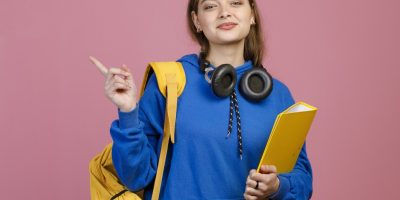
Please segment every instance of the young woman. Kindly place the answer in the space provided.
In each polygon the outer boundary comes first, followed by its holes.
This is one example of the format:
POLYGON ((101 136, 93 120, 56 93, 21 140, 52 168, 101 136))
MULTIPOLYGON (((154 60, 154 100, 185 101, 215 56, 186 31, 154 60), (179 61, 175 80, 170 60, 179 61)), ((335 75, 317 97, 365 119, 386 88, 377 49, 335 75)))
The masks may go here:
MULTIPOLYGON (((263 56, 263 43, 259 13, 255 0, 189 0, 187 14, 190 33, 200 45, 200 53, 186 55, 179 59, 184 68, 187 82, 183 94, 179 97, 176 123, 175 144, 169 148, 161 188, 160 199, 222 199, 226 200, 247 199, 310 199, 312 192, 312 172, 304 144, 293 172, 277 175, 275 166, 262 166, 260 173, 255 170, 261 156, 276 116, 295 102, 289 90, 281 81, 271 77, 261 65, 263 56)), ((155 77, 151 76, 141 100, 137 102, 136 88, 128 67, 107 69, 98 62, 98 67, 106 75, 105 94, 118 108, 119 119, 112 122, 111 135, 113 140, 112 159, 119 178, 126 187, 132 191, 145 190, 145 199, 151 198, 163 131, 165 99, 159 91, 155 77)))

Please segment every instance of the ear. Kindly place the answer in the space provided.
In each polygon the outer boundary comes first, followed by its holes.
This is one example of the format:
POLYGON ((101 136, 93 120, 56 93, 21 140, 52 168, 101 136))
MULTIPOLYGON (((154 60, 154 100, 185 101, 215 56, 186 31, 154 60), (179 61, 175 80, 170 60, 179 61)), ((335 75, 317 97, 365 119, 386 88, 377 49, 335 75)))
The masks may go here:
POLYGON ((251 25, 254 25, 255 23, 255 18, 253 17, 251 17, 250 22, 251 25))
POLYGON ((252 25, 256 23, 255 20, 255 14, 253 13, 255 13, 253 5, 251 5, 251 9, 250 24, 252 25))
POLYGON ((196 15, 195 11, 192 11, 191 14, 193 23, 196 27, 197 30, 201 30, 201 29, 200 22, 199 24, 197 13, 196 15))

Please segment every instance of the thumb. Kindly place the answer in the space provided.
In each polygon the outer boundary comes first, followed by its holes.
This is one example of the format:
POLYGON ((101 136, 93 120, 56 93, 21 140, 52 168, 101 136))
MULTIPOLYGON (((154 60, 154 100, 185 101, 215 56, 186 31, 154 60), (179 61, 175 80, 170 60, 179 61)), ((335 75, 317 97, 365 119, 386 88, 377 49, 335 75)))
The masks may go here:
POLYGON ((277 171, 276 166, 272 165, 262 165, 260 171, 260 173, 265 174, 276 173, 277 171))
POLYGON ((124 64, 123 64, 121 68, 123 71, 128 72, 127 74, 129 75, 125 76, 125 79, 129 81, 134 81, 134 80, 129 68, 124 64))
POLYGON ((123 70, 127 72, 129 72, 130 71, 128 67, 124 64, 123 63, 122 68, 123 70))

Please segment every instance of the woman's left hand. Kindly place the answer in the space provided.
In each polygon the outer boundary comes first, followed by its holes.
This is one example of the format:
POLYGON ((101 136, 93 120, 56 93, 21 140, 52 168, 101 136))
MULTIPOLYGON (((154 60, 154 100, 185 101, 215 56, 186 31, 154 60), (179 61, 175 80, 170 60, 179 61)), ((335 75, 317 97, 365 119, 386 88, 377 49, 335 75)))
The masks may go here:
POLYGON ((280 182, 277 176, 277 171, 275 166, 271 165, 263 165, 260 170, 260 173, 257 173, 255 169, 252 169, 247 177, 245 193, 244 194, 244 198, 247 200, 256 200, 267 199, 267 197, 274 193, 278 190, 280 182))

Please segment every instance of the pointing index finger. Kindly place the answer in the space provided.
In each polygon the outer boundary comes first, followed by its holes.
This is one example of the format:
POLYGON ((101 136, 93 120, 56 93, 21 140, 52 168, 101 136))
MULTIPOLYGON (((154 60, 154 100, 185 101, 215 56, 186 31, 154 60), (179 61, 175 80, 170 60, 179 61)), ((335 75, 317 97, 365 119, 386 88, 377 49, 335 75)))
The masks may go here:
POLYGON ((100 61, 95 58, 91 56, 89 56, 90 59, 93 64, 96 65, 96 66, 103 75, 106 76, 108 72, 107 66, 106 68, 100 61))

